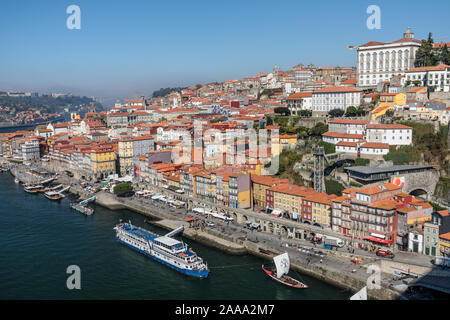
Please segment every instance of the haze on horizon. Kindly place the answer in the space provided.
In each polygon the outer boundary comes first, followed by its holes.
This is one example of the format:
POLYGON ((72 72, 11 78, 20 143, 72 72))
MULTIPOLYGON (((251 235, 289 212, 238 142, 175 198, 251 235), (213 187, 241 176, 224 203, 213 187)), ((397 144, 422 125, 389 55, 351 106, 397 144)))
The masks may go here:
POLYGON ((346 45, 359 45, 369 41, 392 41, 400 38, 407 28, 411 27, 417 39, 425 39, 431 31, 436 42, 448 40, 450 2, 442 0, 425 3, 418 1, 347 1, 345 8, 341 3, 333 1, 274 1, 203 1, 188 2, 175 0, 170 2, 144 1, 101 1, 74 0, 49 1, 3 0, 0 15, 0 35, 4 45, 0 51, 0 90, 36 91, 41 93, 62 92, 95 97, 110 104, 116 99, 131 98, 142 95, 150 96, 154 90, 164 87, 180 87, 252 76, 262 72, 270 72, 275 64, 282 70, 288 70, 300 62, 320 66, 355 66, 355 52, 347 49, 346 45), (369 30, 366 26, 367 6, 377 4, 381 9, 381 30, 369 30), (77 4, 81 9, 81 30, 68 30, 66 7, 77 4))

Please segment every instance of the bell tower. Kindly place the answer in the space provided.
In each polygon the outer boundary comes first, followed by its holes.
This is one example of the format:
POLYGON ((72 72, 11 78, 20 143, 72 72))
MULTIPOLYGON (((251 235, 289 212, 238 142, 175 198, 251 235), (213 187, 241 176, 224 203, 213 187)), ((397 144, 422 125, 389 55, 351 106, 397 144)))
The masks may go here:
POLYGON ((406 38, 410 39, 414 39, 414 34, 411 30, 409 26, 407 30, 403 35, 403 37, 406 38))

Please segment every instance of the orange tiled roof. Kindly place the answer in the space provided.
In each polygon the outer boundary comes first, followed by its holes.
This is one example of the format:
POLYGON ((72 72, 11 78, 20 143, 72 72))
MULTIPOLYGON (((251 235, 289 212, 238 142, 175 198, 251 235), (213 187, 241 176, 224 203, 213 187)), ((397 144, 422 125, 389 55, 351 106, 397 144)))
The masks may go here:
POLYGON ((312 97, 312 92, 298 92, 291 95, 286 99, 289 100, 296 100, 301 99, 307 97, 312 97))
POLYGON ((411 129, 412 131, 412 127, 400 124, 369 124, 367 127, 367 129, 411 129))
POLYGON ((289 184, 289 179, 282 179, 270 176, 257 175, 253 175, 252 173, 251 178, 252 182, 258 184, 260 184, 272 187, 273 186, 281 184, 289 184))
POLYGON ((353 119, 355 120, 349 119, 332 119, 334 120, 330 120, 329 123, 354 125, 366 125, 370 123, 370 120, 363 120, 353 119))
POLYGON ((448 68, 450 68, 450 66, 445 64, 441 64, 437 66, 431 66, 414 68, 410 70, 406 71, 406 73, 418 72, 437 71, 444 71, 448 68))
POLYGON ((314 91, 314 93, 326 93, 345 92, 360 92, 362 91, 351 87, 341 86, 328 86, 314 91))
POLYGON ((364 136, 360 134, 351 134, 332 132, 327 132, 322 135, 323 136, 335 138, 348 138, 359 139, 363 139, 364 136))
POLYGON ((365 148, 380 149, 389 149, 389 145, 384 143, 366 143, 362 145, 361 148, 365 148))
POLYGON ((305 196, 312 193, 316 193, 318 192, 311 188, 307 188, 303 186, 300 186, 288 184, 283 184, 267 189, 270 191, 298 196, 304 197, 305 196))
POLYGON ((417 88, 407 91, 407 93, 416 93, 425 89, 426 91, 427 87, 420 87, 418 88, 417 88))
POLYGON ((446 240, 450 240, 450 232, 443 234, 439 236, 441 238, 446 240))

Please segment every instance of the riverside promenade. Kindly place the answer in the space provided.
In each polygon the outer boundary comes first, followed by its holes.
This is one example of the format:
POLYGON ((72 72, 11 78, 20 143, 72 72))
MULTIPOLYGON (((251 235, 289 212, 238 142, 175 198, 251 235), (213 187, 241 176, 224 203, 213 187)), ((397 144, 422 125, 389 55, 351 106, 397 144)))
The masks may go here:
MULTIPOLYGON (((338 251, 322 250, 323 255, 319 256, 309 253, 299 252, 298 247, 307 248, 312 252, 317 249, 305 240, 291 239, 264 232, 252 232, 239 223, 234 222, 229 224, 214 220, 215 227, 202 226, 195 228, 185 221, 186 218, 205 220, 188 210, 184 209, 174 209, 159 203, 141 199, 137 197, 129 198, 119 198, 108 192, 97 192, 97 204, 112 210, 128 209, 146 216, 146 222, 154 224, 169 230, 173 230, 181 225, 185 226, 184 236, 188 238, 223 251, 229 254, 240 255, 248 253, 271 261, 274 256, 283 252, 288 252, 291 258, 292 269, 312 276, 342 288, 355 292, 368 284, 367 280, 370 275, 367 268, 375 266, 380 272, 380 278, 381 289, 368 289, 368 295, 370 299, 402 299, 402 293, 407 289, 406 285, 397 286, 393 278, 391 261, 373 256, 362 256, 357 253, 353 254, 348 253, 342 248, 338 251), (350 261, 354 258, 360 258, 364 261, 360 264, 355 264, 350 261)), ((84 199, 90 198, 93 194, 84 191, 77 180, 60 174, 59 183, 72 185, 70 191, 84 199)), ((397 263, 396 267, 401 270, 408 270, 410 266, 421 275, 428 275, 431 268, 423 268, 397 263)))
MULTIPOLYGON (((96 195, 96 204, 103 206, 111 210, 127 209, 145 215, 147 222, 171 231, 182 225, 186 228, 182 235, 187 238, 222 251, 228 254, 237 255, 251 254, 272 262, 273 257, 284 252, 288 252, 291 258, 291 267, 294 271, 298 271, 349 291, 355 292, 367 285, 367 280, 370 275, 367 271, 367 267, 378 263, 373 259, 365 259, 364 263, 357 266, 349 261, 356 256, 340 251, 326 251, 324 256, 317 256, 299 252, 294 240, 278 238, 273 235, 261 232, 242 231, 236 224, 227 225, 218 221, 214 221, 215 226, 211 228, 207 227, 193 228, 184 218, 196 217, 194 214, 181 210, 171 210, 165 207, 143 202, 137 199, 119 198, 109 193, 99 191, 96 195)), ((368 289, 368 298, 373 299, 385 300, 402 299, 401 294, 389 287, 391 275, 381 272, 381 289, 368 289)), ((88 194, 83 195, 79 188, 71 188, 71 192, 86 198, 92 196, 88 194)), ((315 247, 310 247, 312 252, 315 247)))

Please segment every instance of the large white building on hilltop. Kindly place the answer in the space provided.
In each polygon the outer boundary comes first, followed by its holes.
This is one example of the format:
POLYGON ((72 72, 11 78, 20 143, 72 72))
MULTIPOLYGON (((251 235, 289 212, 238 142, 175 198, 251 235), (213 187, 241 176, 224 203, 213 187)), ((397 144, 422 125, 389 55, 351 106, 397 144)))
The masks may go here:
MULTIPOLYGON (((357 48, 357 83, 359 87, 375 87, 379 83, 390 80, 394 75, 404 75, 406 71, 414 68, 415 57, 417 51, 421 45, 421 41, 414 38, 414 34, 409 27, 401 39, 387 43, 372 41, 362 45, 357 48)), ((404 78, 402 82, 404 83, 404 78)))

